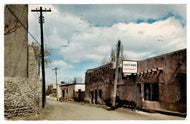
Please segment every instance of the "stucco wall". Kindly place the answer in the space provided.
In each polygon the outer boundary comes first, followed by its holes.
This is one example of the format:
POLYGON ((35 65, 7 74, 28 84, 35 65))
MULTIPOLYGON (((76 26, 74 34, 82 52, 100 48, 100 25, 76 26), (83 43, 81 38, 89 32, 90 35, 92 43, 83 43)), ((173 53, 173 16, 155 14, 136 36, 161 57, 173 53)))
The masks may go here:
MULTIPOLYGON (((138 105, 138 107, 146 109, 167 110, 171 111, 186 112, 186 103, 179 101, 179 84, 181 83, 178 78, 179 74, 186 75, 186 49, 177 51, 158 56, 139 61, 138 62, 138 72, 136 75, 122 76, 121 67, 119 70, 117 90, 117 102, 121 102, 123 104, 127 103, 133 105, 133 106, 138 105), (144 89, 144 84, 147 83, 151 84, 158 83, 159 97, 157 101, 153 100, 145 100, 144 89), (137 85, 141 86, 137 89, 137 85), (142 74, 139 72, 143 72, 142 74)), ((92 103, 92 97, 91 92, 93 92, 93 100, 95 100, 95 90, 102 90, 102 98, 97 98, 98 103, 104 104, 105 99, 111 99, 113 89, 114 73, 115 69, 108 64, 96 68, 87 70, 85 77, 85 86, 86 84, 85 99, 86 101, 92 103)), ((183 79, 183 81, 185 80, 187 79, 183 79)), ((184 90, 186 89, 181 89, 184 90)))
MULTIPOLYGON (((27 50, 28 38, 28 34, 26 30, 25 30, 23 26, 20 27, 22 28, 18 28, 15 32, 5 35, 4 36, 4 76, 7 77, 28 77, 27 72, 28 72, 27 67, 27 50)), ((28 5, 7 5, 12 11, 19 19, 26 28, 27 30, 28 28, 28 5)), ((11 26, 7 29, 10 29, 14 27, 16 23, 14 22, 17 20, 8 9, 5 5, 4 16, 4 22, 10 25, 11 26)))
POLYGON ((164 69, 160 72, 159 71, 155 72, 155 74, 147 75, 139 76, 137 78, 137 82, 141 83, 142 85, 142 93, 144 93, 144 83, 155 83, 155 82, 159 83, 159 100, 157 101, 150 101, 144 100, 144 94, 142 94, 143 108, 156 109, 164 109, 172 111, 176 111, 185 112, 186 110, 186 103, 183 103, 179 102, 179 85, 178 74, 185 74, 186 76, 186 49, 182 49, 184 50, 181 50, 166 54, 147 59, 138 62, 138 72, 142 72, 147 70, 154 69, 160 67, 164 69), (155 75, 158 73, 160 74, 157 76, 155 75))

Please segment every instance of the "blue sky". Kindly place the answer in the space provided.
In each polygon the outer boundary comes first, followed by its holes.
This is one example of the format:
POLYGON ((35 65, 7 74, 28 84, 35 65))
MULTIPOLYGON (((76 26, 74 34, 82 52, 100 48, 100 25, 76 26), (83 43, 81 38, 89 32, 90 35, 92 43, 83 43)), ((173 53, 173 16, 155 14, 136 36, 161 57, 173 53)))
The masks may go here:
MULTIPOLYGON (((64 81, 69 82, 75 77, 80 78, 83 83, 86 70, 100 66, 103 59, 109 59, 111 48, 115 49, 115 45, 119 39, 124 46, 124 55, 130 60, 140 60, 180 49, 186 48, 187 46, 186 6, 182 4, 153 4, 155 5, 147 4, 98 4, 74 5, 76 4, 68 5, 59 4, 53 5, 48 5, 29 5, 29 30, 39 42, 40 40, 40 36, 39 34, 40 30, 38 21, 39 13, 31 13, 30 10, 38 8, 41 6, 48 9, 51 8, 52 12, 50 13, 44 13, 45 20, 44 27, 44 33, 45 47, 49 49, 53 49, 52 55, 48 58, 52 61, 46 68, 46 83, 55 83, 55 74, 53 70, 54 66, 59 68, 58 75, 58 82, 64 81), (61 47, 68 44, 70 40, 68 47, 61 47)), ((34 41, 29 35, 29 42, 34 41)))

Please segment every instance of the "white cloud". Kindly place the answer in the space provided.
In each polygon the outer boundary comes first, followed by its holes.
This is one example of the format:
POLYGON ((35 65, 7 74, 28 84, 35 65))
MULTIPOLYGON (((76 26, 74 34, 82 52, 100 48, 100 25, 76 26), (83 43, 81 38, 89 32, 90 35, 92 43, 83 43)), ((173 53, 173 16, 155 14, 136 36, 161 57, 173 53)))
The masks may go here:
POLYGON ((92 27, 94 28, 91 33, 84 31, 79 33, 75 33, 72 38, 71 48, 60 49, 61 56, 63 54, 65 59, 71 62, 78 62, 89 59, 96 61, 100 61, 105 55, 109 55, 110 50, 115 47, 114 46, 119 38, 120 39, 126 51, 127 56, 131 59, 137 58, 141 58, 144 56, 149 54, 155 50, 157 50, 161 53, 173 51, 179 49, 186 47, 186 28, 183 28, 179 21, 173 17, 166 20, 161 20, 152 24, 144 23, 136 24, 138 23, 128 23, 130 24, 120 23, 116 24, 111 27, 92 27), (127 54, 131 52, 132 54, 127 54))
MULTIPOLYGON (((114 48, 119 38, 124 46, 124 53, 127 58, 135 60, 137 59, 141 59, 145 57, 151 57, 160 54, 173 51, 187 47, 187 43, 186 24, 183 28, 182 23, 186 18, 186 9, 185 5, 151 5, 153 6, 145 5, 124 5, 120 6, 116 5, 98 6, 93 5, 91 6, 85 6, 78 7, 70 5, 64 5, 61 9, 56 6, 50 5, 46 8, 51 8, 53 12, 49 13, 44 13, 45 19, 44 30, 45 40, 45 44, 48 43, 48 48, 53 48, 55 52, 59 55, 64 58, 64 61, 60 60, 54 60, 52 63, 52 67, 59 67, 65 69, 74 68, 74 65, 70 64, 88 61, 96 63, 101 63, 101 61, 106 55, 108 59, 112 48, 114 48), (164 20, 159 20, 151 24, 147 23, 135 23, 137 19, 141 19, 146 20, 151 18, 158 19, 168 16, 166 15, 170 12, 174 13, 177 17, 178 16, 183 18, 170 17, 164 20), (68 40, 70 40, 70 47, 60 47, 67 44, 68 40), (111 25, 106 27, 96 26, 94 24, 103 25, 111 25), (157 53, 153 52, 156 51, 157 53)), ((32 32, 36 38, 40 39, 39 30, 40 32, 38 20, 39 13, 29 13, 29 28, 32 32)), ((51 78, 53 74, 51 68, 48 73, 49 80, 53 80, 51 78)), ((35 6, 31 6, 32 10, 36 8, 35 6)))
POLYGON ((55 60, 50 64, 54 67, 56 67, 64 69, 71 68, 73 68, 73 66, 67 63, 62 60, 55 60))

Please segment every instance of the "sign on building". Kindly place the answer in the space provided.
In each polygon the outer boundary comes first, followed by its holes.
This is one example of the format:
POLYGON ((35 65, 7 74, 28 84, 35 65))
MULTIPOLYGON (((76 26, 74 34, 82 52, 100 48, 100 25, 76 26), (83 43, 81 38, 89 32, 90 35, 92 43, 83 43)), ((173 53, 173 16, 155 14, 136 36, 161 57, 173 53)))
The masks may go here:
POLYGON ((130 74, 133 73, 137 73, 137 61, 133 61, 125 60, 122 62, 123 72, 124 73, 130 74))

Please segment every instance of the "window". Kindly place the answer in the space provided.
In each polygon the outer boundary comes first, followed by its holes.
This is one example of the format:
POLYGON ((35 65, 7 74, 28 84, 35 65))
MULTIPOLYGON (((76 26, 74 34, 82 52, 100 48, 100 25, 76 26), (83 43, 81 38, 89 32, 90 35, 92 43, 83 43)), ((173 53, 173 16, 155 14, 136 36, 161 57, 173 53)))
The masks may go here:
POLYGON ((159 87, 158 83, 154 83, 156 84, 152 84, 152 101, 158 101, 159 99, 159 87))
POLYGON ((102 98, 102 90, 99 90, 99 98, 102 98))
POLYGON ((157 83, 145 83, 144 86, 144 99, 147 100, 154 101, 158 101, 159 99, 159 84, 157 83))
POLYGON ((149 83, 145 83, 144 86, 144 99, 146 100, 150 100, 150 84, 149 83))

